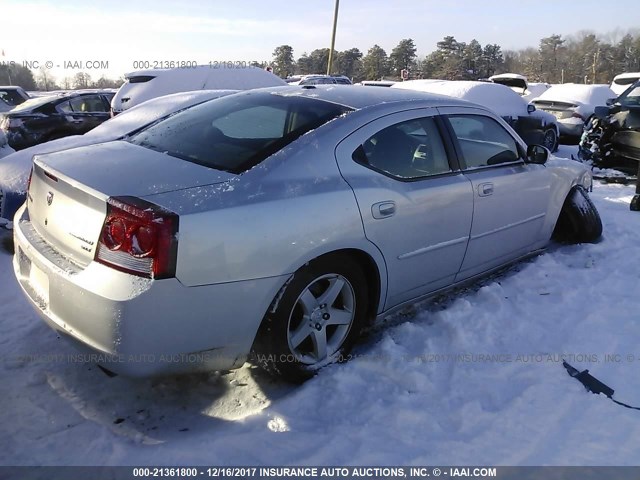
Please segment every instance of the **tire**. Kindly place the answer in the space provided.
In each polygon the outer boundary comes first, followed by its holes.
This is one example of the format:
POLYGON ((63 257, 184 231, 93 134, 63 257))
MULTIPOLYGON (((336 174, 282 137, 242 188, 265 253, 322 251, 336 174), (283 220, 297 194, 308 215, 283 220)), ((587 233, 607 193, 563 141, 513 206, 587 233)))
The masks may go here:
POLYGON ((329 364, 343 361, 352 347, 366 320, 369 301, 364 273, 357 263, 345 256, 336 256, 314 261, 298 270, 275 298, 261 325, 253 348, 252 357, 256 363, 271 374, 293 382, 301 382, 311 377, 321 368, 329 364))
POLYGON ((554 128, 549 128, 544 131, 544 133, 542 145, 546 147, 550 152, 555 152, 558 147, 558 137, 556 132, 554 128))
POLYGON ((553 237, 557 240, 568 243, 592 243, 598 240, 602 234, 602 224, 598 211, 583 186, 575 186, 571 190, 566 198, 560 213, 554 232, 553 237))

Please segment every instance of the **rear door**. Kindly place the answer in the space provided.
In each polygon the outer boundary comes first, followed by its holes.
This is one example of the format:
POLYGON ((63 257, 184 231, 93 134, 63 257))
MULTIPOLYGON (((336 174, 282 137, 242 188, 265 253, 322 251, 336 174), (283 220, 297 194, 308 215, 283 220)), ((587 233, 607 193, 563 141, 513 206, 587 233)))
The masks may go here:
POLYGON ((377 119, 356 131, 338 145, 336 155, 340 171, 353 190, 360 210, 366 236, 383 253, 388 273, 388 289, 385 309, 451 284, 460 268, 468 242, 473 209, 473 194, 470 181, 461 173, 455 163, 450 163, 450 150, 443 141, 441 123, 433 115, 436 109, 420 109, 390 115, 377 119))
POLYGON ((463 108, 439 108, 440 112, 445 114, 444 119, 449 126, 465 177, 469 179, 473 188, 474 215, 468 249, 457 280, 462 280, 504 264, 529 252, 541 241, 549 199, 551 180, 550 174, 544 165, 528 164, 524 162, 524 148, 502 124, 488 114, 463 108))
POLYGON ((83 134, 99 125, 110 118, 109 109, 109 104, 105 100, 103 96, 99 94, 94 95, 86 95, 80 96, 70 99, 69 103, 72 111, 68 118, 72 125, 73 134, 83 134))

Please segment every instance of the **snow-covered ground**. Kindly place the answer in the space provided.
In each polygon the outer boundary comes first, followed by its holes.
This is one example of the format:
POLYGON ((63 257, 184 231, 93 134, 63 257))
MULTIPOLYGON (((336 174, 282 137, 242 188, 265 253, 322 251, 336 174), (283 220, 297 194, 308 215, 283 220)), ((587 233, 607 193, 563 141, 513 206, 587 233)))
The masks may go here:
MULTIPOLYGON (((640 273, 640 214, 628 210, 633 186, 596 184, 592 196, 603 218, 604 238, 598 245, 552 246, 547 252, 467 290, 394 317, 362 339, 351 362, 327 368, 304 385, 296 387, 275 382, 249 365, 235 372, 140 381, 107 376, 94 366, 80 362, 75 350, 51 331, 28 306, 13 278, 10 254, 0 252, 0 465, 178 465, 305 464, 328 465, 637 465, 640 454, 640 413, 618 406, 603 396, 590 394, 562 368, 562 357, 616 389, 615 399, 640 406, 640 323, 638 289, 640 273)), ((568 157, 577 147, 561 147, 560 154, 568 157)))

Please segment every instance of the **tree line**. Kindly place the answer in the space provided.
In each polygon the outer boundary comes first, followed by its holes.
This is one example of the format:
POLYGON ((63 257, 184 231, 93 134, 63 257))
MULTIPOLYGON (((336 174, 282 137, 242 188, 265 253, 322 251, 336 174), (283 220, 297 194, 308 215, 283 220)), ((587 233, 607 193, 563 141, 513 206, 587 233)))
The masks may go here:
MULTIPOLYGON (((640 31, 629 32, 620 37, 616 33, 600 36, 592 32, 583 31, 565 38, 561 35, 555 34, 541 39, 537 48, 532 47, 519 50, 503 50, 499 44, 481 44, 475 38, 467 42, 459 41, 453 36, 446 36, 436 44, 436 49, 422 58, 418 58, 416 46, 412 38, 403 39, 388 53, 376 43, 365 54, 357 48, 334 52, 332 74, 345 75, 354 81, 387 79, 399 80, 401 70, 408 69, 410 78, 428 78, 454 80, 476 80, 500 73, 511 72, 526 75, 531 82, 566 83, 610 83, 615 74, 631 71, 640 71, 640 31)), ((124 81, 123 77, 115 80, 103 77, 94 80, 84 71, 58 81, 45 67, 35 72, 19 64, 10 65, 0 64, 0 85, 19 85, 28 90, 46 90, 96 88, 118 88, 124 81)), ((285 78, 297 74, 326 73, 330 48, 316 49, 295 59, 293 46, 281 45, 274 49, 271 60, 253 64, 263 68, 271 67, 276 75, 285 78)))
MULTIPOLYGON (((402 40, 388 53, 376 43, 364 54, 357 48, 334 52, 332 74, 346 75, 354 81, 390 79, 399 79, 401 70, 407 69, 411 78, 428 78, 454 80, 478 80, 496 74, 510 72, 524 74, 533 82, 564 83, 610 83, 615 74, 631 71, 640 71, 640 32, 630 32, 618 40, 608 40, 591 32, 581 32, 565 38, 556 34, 541 39, 537 48, 504 51, 499 44, 481 44, 475 38, 468 42, 457 41, 454 36, 446 36, 436 44, 436 50, 419 59, 416 46, 412 38, 402 40)), ((329 53, 329 48, 321 48, 303 54, 295 61, 293 48, 289 45, 281 45, 274 50, 270 64, 275 74, 284 78, 297 74, 326 73, 329 53)))
POLYGON ((102 88, 119 88, 124 82, 124 78, 120 78, 116 80, 110 79, 102 76, 94 81, 90 75, 84 72, 78 72, 73 76, 63 78, 61 82, 54 76, 44 66, 35 72, 24 66, 16 63, 14 64, 0 64, 0 85, 18 85, 27 90, 38 90, 42 91, 83 89, 102 88))

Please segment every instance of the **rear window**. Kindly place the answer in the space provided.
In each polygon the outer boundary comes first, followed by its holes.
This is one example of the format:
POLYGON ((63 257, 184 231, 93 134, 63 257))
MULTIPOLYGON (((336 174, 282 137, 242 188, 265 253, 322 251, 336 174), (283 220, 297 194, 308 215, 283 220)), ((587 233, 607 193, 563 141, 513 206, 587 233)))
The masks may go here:
POLYGON ((149 75, 139 75, 137 76, 133 76, 128 78, 129 83, 144 83, 149 81, 156 77, 155 76, 149 75))
POLYGON ((24 102, 25 100, 17 91, 13 90, 0 90, 0 99, 4 100, 7 104, 15 106, 20 104, 24 102))
POLYGON ((235 173, 240 173, 258 164, 302 135, 349 111, 347 107, 319 100, 296 96, 284 96, 267 93, 239 94, 213 100, 186 110, 151 126, 130 138, 132 143, 208 167, 235 173))

